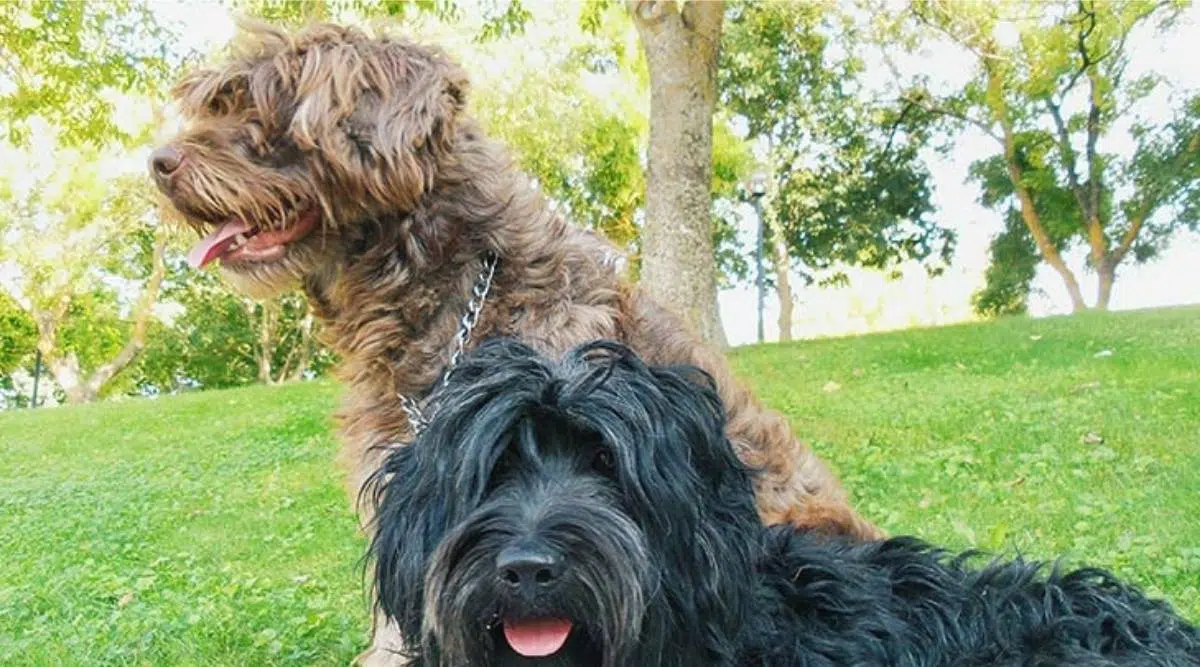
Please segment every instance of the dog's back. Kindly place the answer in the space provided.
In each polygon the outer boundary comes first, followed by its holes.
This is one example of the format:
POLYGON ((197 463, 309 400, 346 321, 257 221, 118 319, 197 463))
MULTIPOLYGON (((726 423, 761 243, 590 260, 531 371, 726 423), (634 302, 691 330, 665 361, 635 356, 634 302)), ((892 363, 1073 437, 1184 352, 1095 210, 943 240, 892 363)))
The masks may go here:
POLYGON ((1103 570, 1088 568, 1066 571, 1025 560, 994 561, 981 568, 970 567, 971 553, 951 556, 910 536, 863 544, 832 540, 781 527, 766 530, 764 556, 759 568, 763 583, 763 609, 772 610, 759 621, 758 637, 771 637, 770 646, 748 635, 749 657, 745 664, 780 665, 849 664, 975 666, 991 665, 1032 666, 1066 665, 1159 667, 1200 664, 1200 632, 1163 602, 1151 599, 1103 570), (791 636, 791 642, 781 644, 778 638, 791 636))

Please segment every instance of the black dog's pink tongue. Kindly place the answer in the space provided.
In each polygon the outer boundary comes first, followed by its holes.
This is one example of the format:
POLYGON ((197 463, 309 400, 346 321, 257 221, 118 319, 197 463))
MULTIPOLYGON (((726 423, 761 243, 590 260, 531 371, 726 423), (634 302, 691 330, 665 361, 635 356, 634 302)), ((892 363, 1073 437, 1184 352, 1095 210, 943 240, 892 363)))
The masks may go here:
POLYGON ((569 620, 558 618, 538 618, 518 621, 506 620, 503 625, 505 637, 514 651, 525 657, 544 657, 554 654, 563 647, 573 626, 569 620))
POLYGON ((194 268, 200 268, 226 252, 237 236, 248 231, 249 227, 244 221, 235 219, 223 224, 217 229, 201 240, 190 250, 188 257, 188 264, 194 268))

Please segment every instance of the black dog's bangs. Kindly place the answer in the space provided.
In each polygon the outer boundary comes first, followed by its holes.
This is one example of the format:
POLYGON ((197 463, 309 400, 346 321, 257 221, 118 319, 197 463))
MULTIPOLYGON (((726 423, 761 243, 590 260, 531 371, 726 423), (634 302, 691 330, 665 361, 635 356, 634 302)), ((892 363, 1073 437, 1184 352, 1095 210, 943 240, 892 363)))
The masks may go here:
MULTIPOLYGON (((698 368, 650 369, 624 345, 601 340, 575 349, 557 367, 523 344, 501 339, 486 340, 454 370, 453 381, 431 398, 439 417, 431 424, 425 439, 467 448, 452 460, 458 469, 442 471, 453 481, 454 491, 468 505, 478 503, 504 451, 515 445, 521 456, 537 461, 537 433, 527 429, 555 429, 570 437, 608 448, 623 479, 629 481, 642 502, 650 500, 639 481, 663 468, 659 460, 666 448, 648 445, 669 439, 700 444, 723 432, 724 418, 712 378, 698 368), (663 406, 704 406, 698 413, 681 416, 663 406)), ((742 467, 734 455, 727 464, 742 467)))

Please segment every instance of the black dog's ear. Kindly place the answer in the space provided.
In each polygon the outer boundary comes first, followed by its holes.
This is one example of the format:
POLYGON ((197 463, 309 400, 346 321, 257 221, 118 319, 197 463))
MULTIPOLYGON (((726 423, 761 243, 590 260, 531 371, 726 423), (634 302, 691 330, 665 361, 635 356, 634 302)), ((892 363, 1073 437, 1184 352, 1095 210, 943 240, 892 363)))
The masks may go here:
POLYGON ((628 511, 655 541, 657 550, 684 584, 663 589, 674 609, 683 611, 708 626, 709 633, 724 634, 747 619, 753 585, 752 552, 762 528, 755 508, 751 474, 739 460, 725 433, 724 410, 711 377, 695 367, 650 367, 622 344, 603 341, 577 347, 566 359, 563 407, 578 423, 603 436, 616 455, 623 491, 630 499, 628 511))
POLYGON ((424 583, 426 563, 447 530, 447 512, 443 501, 445 494, 437 483, 439 472, 431 468, 436 464, 425 453, 428 448, 401 446, 389 454, 383 466, 373 474, 364 487, 365 499, 374 504, 374 535, 371 542, 369 554, 374 562, 374 584, 378 603, 385 613, 396 622, 405 638, 420 637, 424 599, 424 583))
POLYGON ((724 410, 711 377, 696 367, 650 367, 654 387, 662 394, 656 404, 660 407, 661 441, 657 442, 654 465, 662 468, 669 483, 656 485, 654 502, 671 503, 690 497, 697 506, 694 532, 670 545, 676 550, 675 560, 696 582, 689 601, 714 632, 741 625, 752 603, 748 592, 753 590, 753 551, 761 531, 761 523, 755 507, 752 474, 737 456, 725 432, 724 410), (713 576, 720 570, 724 576, 713 576))

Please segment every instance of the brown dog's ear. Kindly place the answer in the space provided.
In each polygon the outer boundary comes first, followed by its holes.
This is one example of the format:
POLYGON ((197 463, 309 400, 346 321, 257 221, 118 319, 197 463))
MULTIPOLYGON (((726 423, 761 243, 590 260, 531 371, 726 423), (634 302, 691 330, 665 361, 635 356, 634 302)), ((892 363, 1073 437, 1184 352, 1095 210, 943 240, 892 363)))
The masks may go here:
POLYGON ((456 122, 467 103, 468 78, 464 70, 441 51, 402 43, 392 43, 387 46, 385 60, 389 70, 391 90, 383 89, 382 106, 379 110, 377 130, 379 137, 397 149, 414 152, 446 150, 453 139, 456 122))

